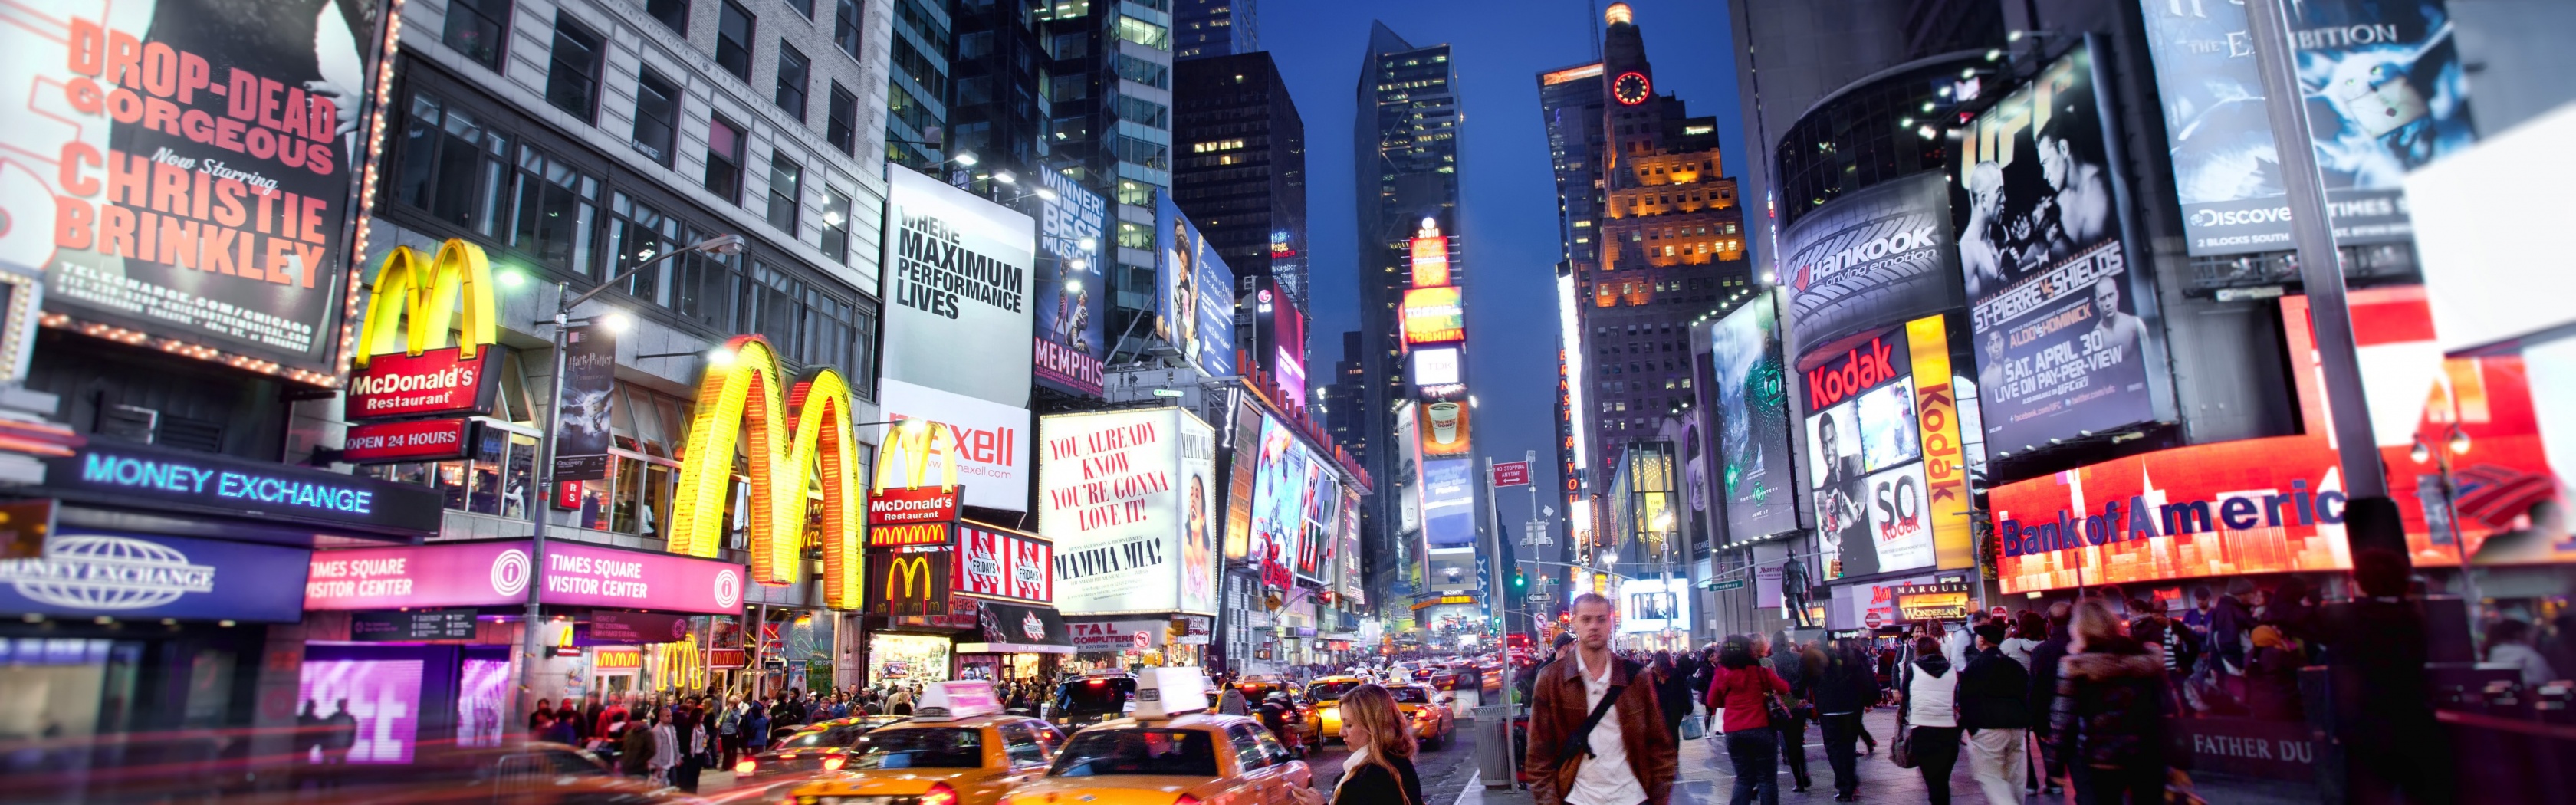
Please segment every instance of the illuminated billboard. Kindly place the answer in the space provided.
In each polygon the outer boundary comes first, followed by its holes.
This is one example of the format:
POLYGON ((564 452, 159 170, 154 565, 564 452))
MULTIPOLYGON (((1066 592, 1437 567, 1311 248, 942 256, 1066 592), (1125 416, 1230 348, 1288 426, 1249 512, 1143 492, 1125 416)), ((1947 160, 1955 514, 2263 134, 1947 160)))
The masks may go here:
POLYGON ((1951 196, 1960 268, 1969 298, 1982 418, 1990 450, 2016 452, 2156 419, 2162 332, 2154 320, 2153 290, 2124 244, 2124 188, 2115 169, 2090 47, 2079 46, 1967 124, 1951 196))
POLYGON ((1196 226, 1167 196, 1158 192, 1155 231, 1159 278, 1155 334, 1181 353, 1186 362, 1211 378, 1235 376, 1235 299, 1233 274, 1196 226))
POLYGON ((1463 382, 1463 362, 1459 347, 1444 346, 1419 349, 1412 352, 1409 357, 1411 368, 1411 382, 1417 387, 1431 387, 1455 385, 1463 382))
POLYGON ((1423 461, 1422 512, 1424 542, 1432 548, 1460 548, 1472 546, 1476 540, 1473 460, 1462 459, 1427 459, 1423 461))
POLYGON ((1807 417, 1811 488, 1826 558, 1825 579, 1936 567, 1954 569, 1973 566, 1965 473, 1950 385, 1946 317, 1923 317, 1851 344, 1840 356, 1814 365, 1802 373, 1812 414, 1807 417))
POLYGON ((1039 470, 1039 531, 1055 541, 1055 607, 1075 615, 1144 612, 1214 614, 1217 602, 1218 526, 1214 430, 1189 412, 1175 407, 1148 410, 1048 415, 1040 423, 1045 458, 1039 470))
POLYGON ((1793 531, 1797 526, 1790 421, 1781 334, 1774 294, 1765 292, 1709 326, 1709 357, 1720 412, 1715 442, 1720 478, 1718 496, 1723 501, 1728 534, 1734 541, 1793 531))
POLYGON ((1689 580, 1685 578, 1664 579, 1640 578, 1623 581, 1618 587, 1619 627, 1622 633, 1640 633, 1690 629, 1689 604, 1691 593, 1689 580))
POLYGON ((1451 273, 1446 238, 1438 229, 1433 219, 1424 218, 1422 227, 1410 243, 1411 271, 1411 285, 1415 288, 1426 288, 1451 285, 1451 273))
POLYGON ((1036 223, 1031 217, 916 172, 890 172, 882 258, 885 307, 882 377, 1016 408, 1028 403, 1034 353, 1031 281, 1036 258, 1036 223))
POLYGON ((1408 344, 1448 343, 1461 341, 1465 339, 1462 294, 1456 286, 1411 289, 1405 292, 1402 304, 1403 327, 1406 340, 1408 344))
POLYGON ((1103 392, 1103 366, 1110 345, 1106 341, 1107 296, 1105 244, 1108 215, 1107 200, 1057 171, 1042 171, 1038 179, 1055 195, 1041 204, 1038 225, 1036 276, 1034 365, 1036 382, 1059 391, 1097 397, 1103 392))
POLYGON ((1419 420, 1420 453, 1427 458, 1462 457, 1470 454, 1470 405, 1465 402, 1449 400, 1423 402, 1415 408, 1419 420))

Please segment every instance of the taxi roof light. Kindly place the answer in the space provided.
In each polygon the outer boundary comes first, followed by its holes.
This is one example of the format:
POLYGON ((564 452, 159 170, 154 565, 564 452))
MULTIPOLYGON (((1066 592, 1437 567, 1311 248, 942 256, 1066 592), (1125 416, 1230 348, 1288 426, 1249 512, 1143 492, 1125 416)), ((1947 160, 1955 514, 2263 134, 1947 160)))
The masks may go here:
POLYGON ((1208 710, 1212 703, 1207 693, 1205 677, 1198 667, 1157 667, 1140 670, 1137 678, 1133 716, 1141 720, 1162 720, 1208 710))
POLYGON ((916 708, 912 718, 921 721, 940 721, 970 718, 1000 713, 1003 708, 989 681, 959 680, 932 683, 924 689, 921 701, 916 708))

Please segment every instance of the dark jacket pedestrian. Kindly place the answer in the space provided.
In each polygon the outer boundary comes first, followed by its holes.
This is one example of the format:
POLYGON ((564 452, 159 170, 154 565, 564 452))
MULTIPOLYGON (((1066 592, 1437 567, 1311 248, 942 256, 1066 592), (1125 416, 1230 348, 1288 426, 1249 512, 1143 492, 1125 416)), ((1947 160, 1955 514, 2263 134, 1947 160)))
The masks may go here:
POLYGON ((1692 713, 1693 690, 1690 686, 1691 679, 1698 675, 1698 662, 1686 653, 1673 658, 1659 680, 1658 698, 1667 730, 1673 734, 1674 739, 1678 744, 1680 724, 1692 713))
POLYGON ((1400 772, 1400 780, 1375 763, 1358 763, 1333 790, 1327 800, 1332 805, 1358 805, 1365 803, 1380 805, 1424 805, 1419 776, 1410 758, 1389 756, 1384 760, 1400 772))
POLYGON ((2251 631, 2259 623, 2249 604, 2241 599, 2255 594, 2256 589, 2250 580, 2239 578, 2232 581, 2227 594, 2218 598, 2209 616, 2210 623, 2208 649, 2217 659, 2225 662, 2232 674, 2241 674, 2249 663, 2247 654, 2251 631))
POLYGON ((2067 775, 2056 754, 2047 748, 2055 738, 2048 714, 2052 712, 2058 688, 2058 676, 2063 658, 2068 654, 2071 641, 2071 604, 2056 601, 2049 609, 2047 619, 2047 637, 2030 651, 2028 702, 2027 712, 2032 719, 2032 735, 2038 739, 2042 748, 2041 761, 2048 789, 2052 794, 2062 792, 2060 780, 2067 775))
POLYGON ((651 762, 656 751, 656 743, 653 731, 640 722, 628 724, 620 740, 619 769, 626 777, 645 777, 651 770, 651 762))
POLYGON ((2404 556, 2387 549, 2371 548, 2353 552, 2353 575, 2358 591, 2353 602, 2321 611, 2318 620, 2335 698, 2335 716, 2354 789, 2349 799, 2354 802, 2394 802, 2402 791, 2404 802, 2440 805, 2454 801, 2449 748, 2432 710, 2426 664, 2429 660, 2428 626, 2421 604, 2409 598, 2409 565, 2404 556))
MULTIPOLYGON (((1535 683, 1525 768, 1534 780, 1530 790, 1538 805, 1557 805, 1563 802, 1580 768, 1560 769, 1567 764, 1580 764, 1591 760, 1584 752, 1565 753, 1564 745, 1589 714, 1587 687, 1582 675, 1585 666, 1578 646, 1561 653, 1535 683)), ((1608 656, 1608 685, 1624 687, 1603 723, 1616 719, 1622 753, 1649 805, 1667 805, 1678 768, 1677 748, 1662 723, 1660 702, 1643 666, 1608 656)), ((1578 599, 1577 612, 1599 598, 1587 596, 1578 599)))
POLYGON ((2141 644, 2119 632, 2119 622, 2101 602, 2087 601, 2076 608, 2073 629, 2078 636, 2075 651, 2061 660, 2051 724, 2056 739, 2050 747, 2054 766, 2063 765, 2072 776, 2080 802, 2163 802, 2165 736, 2161 661, 2141 644))
POLYGON ((1804 753, 1806 729, 1813 711, 1807 701, 1812 696, 1811 681, 1815 675, 1806 669, 1806 658, 1785 631, 1775 633, 1771 646, 1771 667, 1790 687, 1787 718, 1777 720, 1771 725, 1777 734, 1780 754, 1792 772, 1793 793, 1806 791, 1812 786, 1812 780, 1804 753))
POLYGON ((1961 670, 1957 693, 1960 727, 1971 732, 1987 729, 2028 729, 2031 722, 2029 706, 2029 673, 2017 662, 2003 655, 1998 648, 1972 652, 1965 668, 1961 670))
POLYGON ((1878 702, 1879 694, 1876 672, 1870 655, 1855 642, 1845 642, 1827 652, 1819 674, 1811 684, 1812 702, 1819 719, 1829 765, 1833 771, 1838 801, 1853 801, 1858 791, 1857 742, 1867 739, 1862 719, 1865 710, 1878 702))

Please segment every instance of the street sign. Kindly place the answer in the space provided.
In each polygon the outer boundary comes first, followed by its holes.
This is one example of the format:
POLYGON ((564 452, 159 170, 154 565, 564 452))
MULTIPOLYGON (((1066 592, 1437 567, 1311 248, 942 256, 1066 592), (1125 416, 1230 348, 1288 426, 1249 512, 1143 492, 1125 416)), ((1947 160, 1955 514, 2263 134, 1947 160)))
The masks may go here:
POLYGON ((1493 464, 1493 482, 1496 487, 1522 486, 1529 483, 1529 462, 1525 461, 1493 464))
POLYGON ((1723 591, 1743 588, 1747 585, 1744 580, 1740 579, 1729 580, 1716 582, 1710 585, 1709 589, 1713 591, 1723 591))
POLYGON ((1543 605, 1552 604, 1555 600, 1555 595, 1547 592, 1534 592, 1527 596, 1528 602, 1533 605, 1543 605))
POLYGON ((1534 520, 1525 524, 1525 533, 1520 545, 1552 545, 1554 542, 1547 522, 1542 520, 1534 520))

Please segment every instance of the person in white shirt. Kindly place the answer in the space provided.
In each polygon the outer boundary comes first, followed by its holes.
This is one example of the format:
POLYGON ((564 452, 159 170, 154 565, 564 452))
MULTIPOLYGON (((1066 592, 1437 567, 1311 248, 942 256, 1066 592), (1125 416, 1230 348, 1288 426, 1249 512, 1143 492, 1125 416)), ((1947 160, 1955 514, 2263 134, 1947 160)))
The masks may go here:
POLYGON ((1609 649, 1609 638, 1616 631, 1617 613, 1609 599, 1588 592, 1573 599, 1571 611, 1577 643, 1543 672, 1533 686, 1534 697, 1525 769, 1535 781, 1530 790, 1538 805, 1668 805, 1678 765, 1678 752, 1672 733, 1664 728, 1656 689, 1658 680, 1646 667, 1618 659, 1609 649), (1583 725, 1597 709, 1601 716, 1587 732, 1583 725))
POLYGON ((1956 711, 1957 673, 1934 637, 1917 637, 1914 648, 1917 659, 1905 666, 1901 688, 1903 721, 1912 726, 1908 746, 1925 782, 1931 805, 1947 805, 1951 802, 1949 778, 1958 758, 1961 732, 1956 711))

